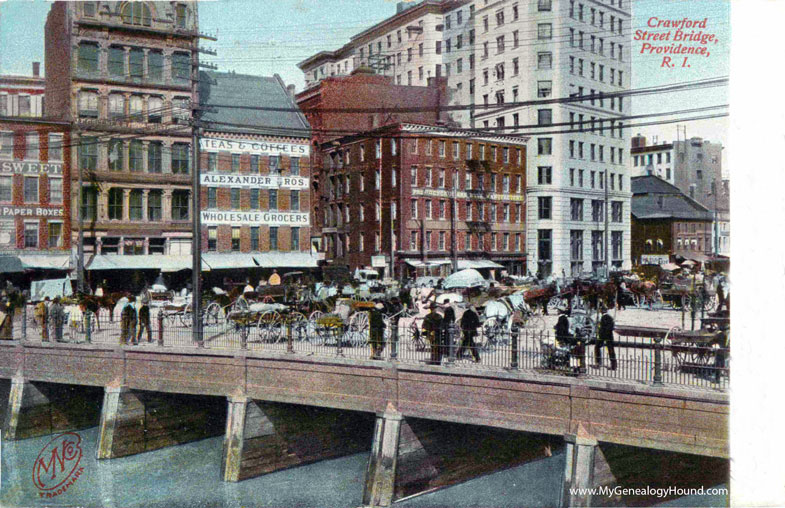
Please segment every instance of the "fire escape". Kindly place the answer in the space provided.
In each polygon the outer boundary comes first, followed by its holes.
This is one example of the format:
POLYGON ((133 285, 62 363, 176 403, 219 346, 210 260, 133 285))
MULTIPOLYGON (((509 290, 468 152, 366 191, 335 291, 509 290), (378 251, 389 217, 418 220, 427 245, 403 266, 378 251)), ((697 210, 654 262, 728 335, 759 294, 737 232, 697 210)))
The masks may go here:
MULTIPOLYGON (((471 207, 475 213, 472 213, 472 220, 466 221, 469 233, 479 235, 480 241, 478 247, 478 251, 489 254, 492 249, 488 248, 490 243, 485 237, 485 234, 491 232, 491 222, 486 219, 490 213, 490 208, 492 200, 492 190, 486 186, 486 175, 490 173, 490 161, 466 160, 467 169, 477 175, 477 188, 466 189, 467 197, 467 208, 471 207)), ((467 242, 468 246, 466 250, 471 250, 471 244, 467 242)))

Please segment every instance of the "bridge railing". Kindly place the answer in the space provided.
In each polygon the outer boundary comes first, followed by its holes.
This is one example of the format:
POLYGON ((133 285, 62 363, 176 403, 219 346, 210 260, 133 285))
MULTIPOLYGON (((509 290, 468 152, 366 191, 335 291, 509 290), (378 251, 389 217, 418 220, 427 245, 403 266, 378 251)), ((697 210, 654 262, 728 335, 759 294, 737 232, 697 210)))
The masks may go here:
MULTIPOLYGON (((153 309, 148 327, 138 321, 126 322, 103 309, 96 315, 71 317, 62 323, 62 341, 68 343, 91 343, 117 346, 139 342, 139 348, 198 348, 281 352, 327 358, 333 357, 377 360, 402 363, 439 365, 446 369, 457 368, 516 371, 534 371, 552 374, 727 390, 730 370, 729 349, 712 345, 673 340, 656 336, 615 336, 612 355, 608 345, 593 342, 568 344, 556 340, 550 330, 521 328, 466 331, 453 327, 431 334, 409 322, 380 330, 369 330, 367 324, 282 319, 226 320, 205 323, 202 345, 196 342, 192 329, 190 315, 165 312, 153 309)), ((16 313, 13 337, 18 340, 42 341, 41 327, 30 322, 31 317, 16 313)), ((55 342, 56 324, 49 320, 48 340, 55 342)))

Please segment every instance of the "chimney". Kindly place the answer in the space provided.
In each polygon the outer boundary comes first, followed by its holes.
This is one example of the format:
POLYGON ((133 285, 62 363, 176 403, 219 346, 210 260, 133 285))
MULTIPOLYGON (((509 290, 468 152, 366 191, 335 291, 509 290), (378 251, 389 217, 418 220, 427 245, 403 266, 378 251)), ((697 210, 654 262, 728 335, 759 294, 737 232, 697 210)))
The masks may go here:
POLYGON ((294 84, 291 84, 287 86, 286 89, 292 99, 294 99, 296 94, 296 88, 294 84))
POLYGON ((641 148, 646 147, 646 137, 641 135, 639 132, 637 135, 631 138, 631 147, 634 148, 641 148))
POLYGON ((32 72, 34 77, 40 77, 40 62, 33 62, 32 65, 32 72))

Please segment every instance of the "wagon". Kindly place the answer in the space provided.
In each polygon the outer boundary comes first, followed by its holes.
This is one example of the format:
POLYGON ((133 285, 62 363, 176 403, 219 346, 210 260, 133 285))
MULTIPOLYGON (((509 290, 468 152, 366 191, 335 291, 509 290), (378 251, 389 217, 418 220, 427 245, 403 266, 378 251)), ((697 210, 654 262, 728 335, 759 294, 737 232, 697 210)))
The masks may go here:
POLYGON ((716 357, 718 346, 721 346, 722 332, 706 330, 696 330, 694 331, 676 331, 669 336, 670 342, 670 349, 678 368, 683 371, 704 371, 715 366, 716 357))

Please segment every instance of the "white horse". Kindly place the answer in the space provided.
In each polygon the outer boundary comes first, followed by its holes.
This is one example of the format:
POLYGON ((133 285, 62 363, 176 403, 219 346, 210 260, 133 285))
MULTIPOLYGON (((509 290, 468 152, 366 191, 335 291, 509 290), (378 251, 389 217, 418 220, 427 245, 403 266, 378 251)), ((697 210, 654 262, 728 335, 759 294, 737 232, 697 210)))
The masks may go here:
POLYGON ((532 318, 534 312, 526 302, 522 293, 516 293, 497 300, 486 302, 482 318, 483 320, 483 331, 487 334, 508 334, 511 330, 513 321, 511 316, 515 312, 520 312, 527 318, 525 322, 525 328, 544 328, 544 322, 541 318, 537 319, 532 318))

